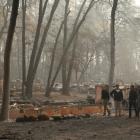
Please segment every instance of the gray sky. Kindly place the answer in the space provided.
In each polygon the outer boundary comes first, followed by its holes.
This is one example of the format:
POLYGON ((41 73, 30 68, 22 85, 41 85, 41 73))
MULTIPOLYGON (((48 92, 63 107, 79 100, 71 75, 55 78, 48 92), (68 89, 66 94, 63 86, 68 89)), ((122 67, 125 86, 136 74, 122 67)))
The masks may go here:
POLYGON ((135 0, 135 4, 138 6, 140 6, 140 0, 135 0))

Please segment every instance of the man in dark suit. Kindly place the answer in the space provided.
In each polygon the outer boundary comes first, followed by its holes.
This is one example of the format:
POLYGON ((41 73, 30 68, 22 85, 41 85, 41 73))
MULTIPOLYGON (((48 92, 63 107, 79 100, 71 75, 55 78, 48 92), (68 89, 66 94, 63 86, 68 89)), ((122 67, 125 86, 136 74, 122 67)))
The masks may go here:
POLYGON ((135 85, 131 85, 129 95, 129 118, 131 118, 131 114, 133 107, 135 111, 135 115, 137 118, 137 106, 136 102, 137 98, 137 91, 134 86, 135 85))
POLYGON ((118 115, 121 116, 122 107, 123 95, 122 91, 123 90, 119 89, 119 85, 117 84, 115 89, 111 92, 111 98, 112 96, 114 100, 115 110, 115 115, 117 118, 118 115))
POLYGON ((108 87, 104 85, 102 91, 101 97, 104 109, 104 114, 102 115, 106 116, 106 111, 108 114, 109 117, 110 115, 110 111, 108 107, 109 99, 109 92, 107 88, 108 87))

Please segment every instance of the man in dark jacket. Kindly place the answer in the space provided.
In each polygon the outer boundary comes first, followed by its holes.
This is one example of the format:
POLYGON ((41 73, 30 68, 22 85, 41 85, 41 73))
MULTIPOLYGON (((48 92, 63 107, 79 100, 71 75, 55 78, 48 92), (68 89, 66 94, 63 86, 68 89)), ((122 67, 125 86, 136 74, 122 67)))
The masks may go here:
POLYGON ((115 116, 117 117, 119 113, 119 116, 121 116, 122 107, 123 95, 123 94, 121 89, 119 89, 119 85, 116 85, 116 89, 114 89, 111 93, 111 98, 112 96, 114 100, 115 110, 115 116))
POLYGON ((137 92, 134 86, 135 85, 131 85, 129 95, 129 118, 131 118, 131 112, 133 107, 135 111, 135 115, 137 118, 137 108, 136 104, 137 96, 137 92))
POLYGON ((137 85, 137 95, 136 104, 137 116, 139 119, 140 109, 140 85, 137 85))
POLYGON ((109 117, 110 115, 110 111, 108 107, 109 99, 109 93, 107 88, 108 87, 104 85, 102 91, 101 97, 104 109, 104 114, 102 115, 106 116, 106 111, 108 114, 109 117))

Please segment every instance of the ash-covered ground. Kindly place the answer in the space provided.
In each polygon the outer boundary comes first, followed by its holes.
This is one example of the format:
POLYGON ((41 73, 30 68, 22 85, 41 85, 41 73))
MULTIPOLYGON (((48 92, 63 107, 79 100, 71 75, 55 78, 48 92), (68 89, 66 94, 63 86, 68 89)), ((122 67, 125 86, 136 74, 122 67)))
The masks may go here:
POLYGON ((119 118, 115 117, 109 117, 95 116, 90 118, 76 119, 67 120, 55 121, 45 121, 39 122, 19 123, 12 122, 6 123, 0 123, 0 139, 7 140, 140 140, 140 120, 134 119, 136 118, 128 119, 127 116, 119 118))

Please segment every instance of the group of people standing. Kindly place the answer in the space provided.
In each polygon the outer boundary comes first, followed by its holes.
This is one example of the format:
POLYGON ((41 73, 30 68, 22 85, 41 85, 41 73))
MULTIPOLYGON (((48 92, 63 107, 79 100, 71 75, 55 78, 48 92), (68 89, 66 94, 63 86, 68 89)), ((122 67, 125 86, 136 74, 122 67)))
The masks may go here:
MULTIPOLYGON (((107 112, 109 117, 111 113, 108 105, 109 105, 110 96, 112 98, 113 98, 114 101, 115 113, 116 118, 117 116, 121 116, 122 114, 122 104, 124 100, 123 93, 121 89, 120 90, 119 85, 116 85, 115 89, 113 89, 109 94, 108 86, 104 85, 102 91, 101 97, 103 106, 104 106, 104 114, 103 114, 105 117, 107 112)), ((140 86, 136 86, 132 85, 130 87, 128 99, 129 109, 129 118, 133 117, 132 116, 132 111, 134 108, 135 112, 135 117, 138 117, 139 119, 140 105, 140 86)))

